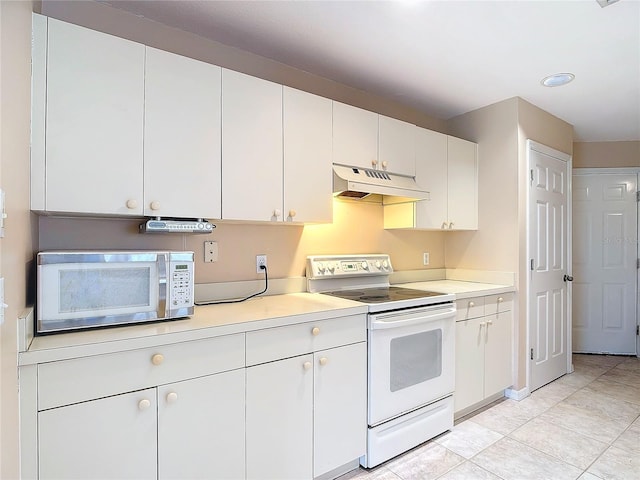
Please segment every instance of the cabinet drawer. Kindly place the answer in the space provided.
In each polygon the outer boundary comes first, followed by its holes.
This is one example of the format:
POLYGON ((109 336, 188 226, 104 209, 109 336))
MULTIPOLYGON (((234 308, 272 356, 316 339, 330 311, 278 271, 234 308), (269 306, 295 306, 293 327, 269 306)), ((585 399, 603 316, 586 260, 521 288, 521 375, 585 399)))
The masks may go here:
POLYGON ((457 312, 456 317, 456 321, 461 321, 479 317, 484 316, 485 312, 484 305, 484 297, 472 297, 474 298, 462 299, 456 301, 456 306, 457 312))
POLYGON ((249 366, 304 354, 339 346, 359 342, 366 340, 366 315, 356 315, 299 324, 256 331, 247 333, 246 342, 247 353, 246 360, 249 366))
POLYGON ((512 309, 513 299, 513 293, 506 293, 502 294, 487 296, 485 298, 485 315, 496 315, 494 314, 513 310, 512 309))
POLYGON ((93 399, 141 389, 244 367, 244 334, 237 334, 155 347, 42 364, 38 365, 38 409, 42 410, 93 399))

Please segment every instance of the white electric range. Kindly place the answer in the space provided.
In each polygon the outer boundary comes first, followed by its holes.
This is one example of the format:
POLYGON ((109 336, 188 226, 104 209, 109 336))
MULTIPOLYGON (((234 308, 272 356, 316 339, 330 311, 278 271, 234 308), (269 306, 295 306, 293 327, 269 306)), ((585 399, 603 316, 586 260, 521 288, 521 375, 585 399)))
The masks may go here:
POLYGON ((365 255, 319 255, 306 257, 307 291, 345 298, 368 304, 368 412, 367 453, 361 460, 362 467, 371 468, 440 434, 453 427, 453 396, 455 380, 455 311, 454 295, 399 287, 390 285, 389 276, 393 271, 389 254, 369 254, 365 255))

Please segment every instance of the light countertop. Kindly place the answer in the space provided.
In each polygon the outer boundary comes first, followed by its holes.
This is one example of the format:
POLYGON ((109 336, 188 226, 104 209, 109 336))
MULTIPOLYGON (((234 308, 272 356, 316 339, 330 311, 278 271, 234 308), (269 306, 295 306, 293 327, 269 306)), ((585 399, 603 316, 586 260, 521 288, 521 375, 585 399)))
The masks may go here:
POLYGON ((24 365, 134 349, 143 348, 280 326, 367 313, 367 307, 361 303, 320 294, 304 293, 288 294, 258 297, 239 303, 202 306, 196 306, 194 315, 189 318, 168 321, 34 337, 27 351, 19 353, 19 365, 24 365))
POLYGON ((507 293, 516 291, 514 286, 462 281, 456 280, 434 280, 436 281, 415 282, 399 284, 397 286, 408 288, 455 294, 456 300, 487 295, 491 295, 507 293))

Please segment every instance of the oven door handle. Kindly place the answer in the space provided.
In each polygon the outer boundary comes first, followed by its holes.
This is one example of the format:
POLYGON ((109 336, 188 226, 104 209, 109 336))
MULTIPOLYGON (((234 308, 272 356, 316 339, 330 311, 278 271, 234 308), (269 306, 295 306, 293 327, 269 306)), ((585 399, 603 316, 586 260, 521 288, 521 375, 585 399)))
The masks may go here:
POLYGON ((413 316, 408 318, 395 320, 390 319, 394 316, 388 316, 389 320, 384 320, 378 319, 371 322, 371 329, 376 330, 397 328, 424 323, 428 323, 454 317, 456 311, 455 307, 438 311, 437 313, 425 312, 425 315, 413 316))

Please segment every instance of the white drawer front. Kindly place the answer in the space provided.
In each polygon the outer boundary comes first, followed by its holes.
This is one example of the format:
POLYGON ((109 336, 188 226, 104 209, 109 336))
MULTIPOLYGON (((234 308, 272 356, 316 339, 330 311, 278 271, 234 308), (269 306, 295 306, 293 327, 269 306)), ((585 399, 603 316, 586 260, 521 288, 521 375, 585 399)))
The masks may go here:
POLYGON ((247 354, 246 358, 247 366, 259 364, 343 345, 359 342, 366 340, 366 315, 351 316, 298 324, 256 331, 247 333, 246 342, 247 354))
POLYGON ((244 334, 236 334, 150 348, 42 364, 38 365, 38 409, 42 410, 93 399, 141 389, 244 367, 244 334))
POLYGON ((485 315, 495 315, 495 314, 513 310, 513 293, 506 293, 502 294, 487 296, 485 298, 485 315))
POLYGON ((457 311, 456 316, 456 321, 461 321, 484 316, 485 312, 484 303, 484 297, 475 297, 456 301, 456 307, 457 311))

